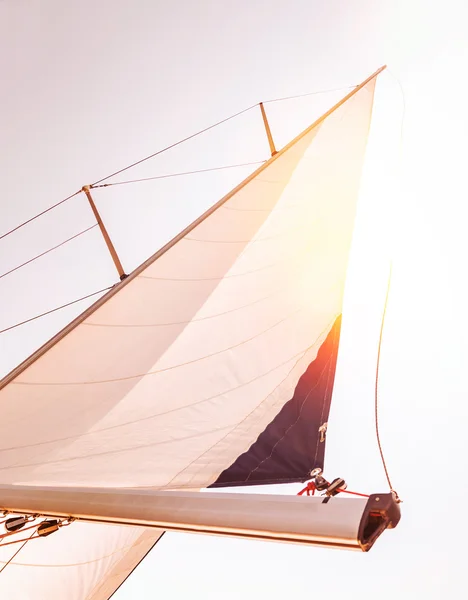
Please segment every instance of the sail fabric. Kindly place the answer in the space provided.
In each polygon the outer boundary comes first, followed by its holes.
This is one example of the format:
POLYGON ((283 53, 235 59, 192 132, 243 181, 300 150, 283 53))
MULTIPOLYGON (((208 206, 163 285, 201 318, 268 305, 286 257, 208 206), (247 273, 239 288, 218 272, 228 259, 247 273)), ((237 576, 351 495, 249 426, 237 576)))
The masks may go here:
MULTIPOLYGON (((75 522, 46 538, 29 540, 24 546, 20 543, 0 548, 0 598, 10 600, 107 600, 124 581, 133 569, 158 541, 164 532, 156 529, 75 522)), ((27 539, 31 535, 31 531, 16 534, 16 539, 27 539)))
POLYGON ((284 405, 282 409, 247 451, 236 459, 234 463, 220 475, 212 487, 221 487, 241 485, 272 484, 288 483, 310 479, 311 470, 318 467, 323 468, 326 430, 336 368, 341 322, 341 315, 336 320, 319 350, 316 357, 299 380, 292 399, 284 405), (325 428, 320 436, 320 427, 325 428))
MULTIPOLYGON (((162 489, 197 489, 210 486, 234 464, 236 481, 260 482, 286 477, 294 481, 306 477, 306 469, 324 464, 318 428, 328 412, 334 375, 324 387, 319 376, 316 395, 307 393, 308 373, 315 373, 325 351, 328 373, 334 372, 345 275, 371 113, 374 79, 327 117, 306 131, 264 165, 164 252, 158 253, 113 290, 68 331, 22 368, 0 391, 0 481, 5 484, 135 487, 162 489), (297 410, 313 417, 308 426, 291 429, 297 410), (241 456, 262 446, 260 469, 241 456), (278 426, 276 419, 287 413, 289 421, 278 426), (293 467, 301 453, 306 458, 293 467), (295 435, 277 435, 281 429, 295 435)), ((9 586, 22 586, 28 567, 22 566, 29 551, 28 563, 45 564, 50 558, 48 543, 66 544, 63 530, 46 539, 29 543, 8 566, 8 585, 0 578, 0 595, 13 598, 9 586)), ((77 543, 84 555, 94 556, 98 545, 103 556, 118 555, 123 543, 100 533, 96 525, 77 543)), ((112 568, 88 569, 69 567, 69 578, 79 577, 87 591, 107 584, 112 568)), ((50 594, 50 586, 61 567, 49 567, 43 578, 37 577, 34 599, 70 597, 64 591, 50 594)), ((136 564, 147 551, 148 539, 128 563, 136 564)), ((81 526, 76 523, 66 528, 66 535, 81 526)), ((101 600, 89 591, 82 598, 101 600)))

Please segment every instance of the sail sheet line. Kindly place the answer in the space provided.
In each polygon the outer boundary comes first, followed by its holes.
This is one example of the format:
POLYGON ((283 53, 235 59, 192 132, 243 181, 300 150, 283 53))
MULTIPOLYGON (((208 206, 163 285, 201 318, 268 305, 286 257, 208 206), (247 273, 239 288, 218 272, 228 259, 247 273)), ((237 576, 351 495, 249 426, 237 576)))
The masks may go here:
MULTIPOLYGON (((251 384, 281 368, 296 359, 300 360, 319 343, 338 316, 336 314, 330 322, 317 337, 315 341, 306 348, 297 353, 266 371, 249 380, 221 392, 195 402, 190 402, 190 407, 198 406, 211 401, 222 396, 227 395, 251 384)), ((157 413, 150 414, 140 418, 127 421, 112 426, 97 428, 91 431, 81 433, 79 437, 91 436, 100 433, 125 427, 125 426, 132 425, 184 410, 188 406, 184 405, 176 408, 157 413)), ((52 439, 44 442, 0 448, 0 453, 25 448, 37 447, 49 444, 76 439, 76 435, 52 439)))
POLYGON ((401 502, 397 492, 392 485, 381 441, 379 423, 379 378, 381 349, 387 308, 391 285, 392 275, 392 264, 391 262, 389 272, 386 293, 383 307, 379 337, 376 365, 374 395, 375 403, 374 408, 375 430, 377 443, 380 456, 386 479, 390 489, 390 491, 394 494, 396 501, 401 502))
POLYGON ((17 556, 20 552, 33 537, 35 533, 35 531, 33 531, 29 537, 29 538, 24 539, 22 544, 13 554, 8 561, 5 561, 3 565, 0 569, 0 574, 5 570, 8 565, 12 564, 13 559, 17 556))

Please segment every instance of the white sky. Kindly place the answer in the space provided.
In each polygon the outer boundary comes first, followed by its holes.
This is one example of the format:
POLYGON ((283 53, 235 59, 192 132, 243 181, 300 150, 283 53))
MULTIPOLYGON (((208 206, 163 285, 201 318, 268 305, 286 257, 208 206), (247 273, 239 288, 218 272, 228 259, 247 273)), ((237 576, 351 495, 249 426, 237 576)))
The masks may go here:
MULTIPOLYGON (((361 0, 217 1, 100 0, 4 0, 0 2, 1 128, 1 209, 0 234, 90 182, 260 100, 356 84, 385 62, 393 74, 383 74, 379 85, 347 293, 339 369, 331 418, 342 421, 341 441, 327 448, 327 473, 346 477, 352 490, 377 491, 385 490, 372 427, 372 391, 378 321, 391 254, 394 267, 381 374, 382 434, 394 484, 405 501, 399 529, 387 533, 368 555, 284 545, 174 534, 168 534, 115 596, 117 600, 154 597, 271 598, 326 593, 333 598, 444 598, 464 591, 464 524, 459 503, 466 494, 467 354, 465 312, 467 238, 466 234, 467 44, 463 2, 361 0), (406 105, 399 191, 394 185, 402 101, 395 74, 404 88, 406 105)), ((94 196, 128 272, 250 172, 246 169, 104 189, 94 196)), ((0 328, 115 282, 115 272, 96 229, 57 251, 0 281, 0 328)), ((125 179, 268 158, 268 150, 258 113, 252 113, 120 177, 125 179)), ((93 223, 82 195, 0 242, 0 274, 93 223)), ((5 374, 87 305, 83 303, 0 336, 0 371, 5 374)), ((266 106, 278 147, 343 95, 339 93, 266 106)))

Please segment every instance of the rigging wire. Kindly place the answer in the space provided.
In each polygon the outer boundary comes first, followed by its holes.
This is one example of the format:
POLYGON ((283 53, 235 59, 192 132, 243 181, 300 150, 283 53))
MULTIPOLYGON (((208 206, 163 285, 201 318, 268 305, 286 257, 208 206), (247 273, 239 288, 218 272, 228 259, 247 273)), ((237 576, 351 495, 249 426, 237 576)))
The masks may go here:
POLYGON ((240 115, 245 113, 259 105, 257 103, 215 123, 168 146, 117 171, 93 183, 90 187, 93 187, 112 177, 130 169, 159 155, 212 129, 240 115))
POLYGON ((29 223, 64 203, 71 199, 83 191, 81 189, 73 194, 67 197, 44 210, 23 222, 18 225, 12 229, 1 235, 0 236, 0 240, 8 236, 18 230, 24 226, 29 223))
POLYGON ((191 171, 174 173, 138 179, 115 182, 105 184, 91 185, 90 188, 92 189, 135 183, 148 181, 183 176, 214 171, 230 169, 238 167, 250 166, 254 165, 263 164, 267 161, 264 160, 252 162, 216 167, 191 171))
POLYGON ((99 225, 96 223, 91 226, 83 230, 71 237, 70 237, 57 245, 37 255, 23 263, 19 265, 0 275, 0 279, 14 272, 36 260, 45 255, 55 250, 76 238, 80 236, 94 228, 99 225))
POLYGON ((378 447, 384 471, 390 490, 394 496, 396 501, 400 502, 399 496, 394 488, 393 488, 385 458, 382 446, 379 427, 379 395, 378 390, 380 361, 382 341, 386 314, 390 289, 392 274, 392 262, 390 268, 385 299, 383 308, 377 354, 375 381, 375 428, 378 447))
MULTIPOLYGON (((91 184, 89 188, 105 187, 98 184, 114 176, 130 169, 185 142, 206 132, 240 115, 245 113, 259 105, 259 103, 255 104, 213 124, 170 145, 113 173, 91 184)), ((83 192, 80 190, 74 193, 14 227, 0 236, 0 240, 10 235, 24 226, 83 192)), ((348 86, 339 88, 318 91, 279 98, 270 99, 263 102, 264 104, 327 93, 343 90, 350 89, 358 86, 348 86)), ((135 183, 141 181, 179 175, 179 174, 170 175, 131 181, 127 183, 135 183)), ((128 182, 116 182, 114 185, 122 184, 128 182)), ((180 175, 192 174, 191 171, 180 175)), ((212 168, 207 170, 217 170, 220 168, 212 168)), ((203 171, 194 171, 193 173, 201 172, 203 171)), ((223 167, 227 169, 232 167, 223 167)))
MULTIPOLYGON (((259 102, 211 125, 172 144, 109 175, 91 184, 89 188, 106 187, 113 185, 121 185, 145 181, 192 174, 251 165, 264 163, 266 161, 259 161, 234 165, 230 165, 188 172, 170 174, 148 178, 104 184, 101 183, 114 176, 130 169, 185 142, 198 136, 236 117, 249 111, 259 105, 259 102)), ((0 330, 0 334, 8 331, 35 320, 108 290, 113 286, 109 286, 65 304, 0 330)), ((23 222, 0 236, 0 240, 8 236, 34 220, 45 214, 76 196, 83 191, 79 190, 23 222)), ((91 227, 82 231, 58 245, 34 257, 28 261, 1 275, 0 279, 35 260, 88 231, 97 225, 97 223, 91 227)), ((286 97, 267 100, 263 103, 269 103, 325 93, 347 89, 351 89, 357 86, 347 86, 347 87, 318 91, 286 97)))
POLYGON ((55 312, 89 298, 109 290, 114 286, 109 286, 94 292, 52 309, 25 320, 17 323, 4 329, 0 330, 0 334, 4 333, 13 329, 40 318, 55 312))
MULTIPOLYGON (((245 113, 260 105, 257 103, 236 113, 190 135, 152 154, 129 165, 93 183, 90 187, 94 187, 106 180, 112 177, 136 166, 179 145, 204 133, 232 119, 245 113)), ((350 89, 358 86, 348 86, 344 88, 337 88, 333 90, 326 90, 313 92, 286 97, 267 100, 265 103, 270 103, 285 100, 335 91, 346 89, 350 89)))
POLYGON ((349 90, 358 87, 358 85, 352 85, 354 86, 349 86, 337 88, 318 91, 301 94, 291 96, 272 99, 264 101, 263 100, 263 104, 271 103, 304 97, 312 96, 321 94, 330 93, 338 91, 349 90))

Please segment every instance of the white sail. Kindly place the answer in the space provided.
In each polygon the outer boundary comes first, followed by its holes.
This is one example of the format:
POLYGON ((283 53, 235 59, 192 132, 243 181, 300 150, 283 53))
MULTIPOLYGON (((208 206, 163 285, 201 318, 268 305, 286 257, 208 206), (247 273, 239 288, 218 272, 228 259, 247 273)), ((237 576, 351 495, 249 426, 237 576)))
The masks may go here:
MULTIPOLYGON (((310 128, 259 169, 165 251, 156 254, 30 360, 6 378, 0 393, 0 482, 12 484, 135 487, 186 489, 207 487, 257 440, 291 397, 299 379, 314 358, 341 312, 344 282, 372 104, 374 78, 322 121, 310 128)), ((0 596, 11 599, 107 598, 155 542, 160 533, 137 528, 74 523, 47 538, 28 543, 8 565, 0 578, 0 596)), ((17 549, 16 545, 0 548, 0 561, 7 562, 17 549)))

